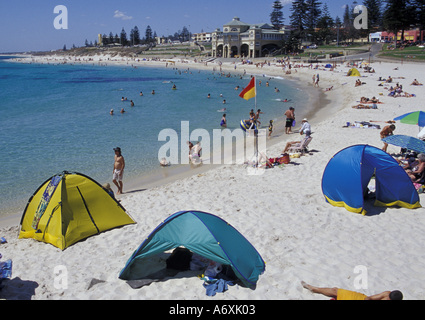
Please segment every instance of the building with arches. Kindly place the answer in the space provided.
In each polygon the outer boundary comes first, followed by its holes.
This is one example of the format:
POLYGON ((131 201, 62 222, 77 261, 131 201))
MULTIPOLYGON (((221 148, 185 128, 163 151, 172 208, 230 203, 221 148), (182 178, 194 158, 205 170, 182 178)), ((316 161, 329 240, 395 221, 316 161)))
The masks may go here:
POLYGON ((232 21, 224 25, 222 30, 218 29, 212 33, 212 57, 218 57, 229 58, 234 57, 251 58, 264 57, 281 48, 284 40, 288 33, 284 28, 278 30, 274 29, 272 25, 266 24, 250 24, 240 21, 239 17, 234 17, 232 21))

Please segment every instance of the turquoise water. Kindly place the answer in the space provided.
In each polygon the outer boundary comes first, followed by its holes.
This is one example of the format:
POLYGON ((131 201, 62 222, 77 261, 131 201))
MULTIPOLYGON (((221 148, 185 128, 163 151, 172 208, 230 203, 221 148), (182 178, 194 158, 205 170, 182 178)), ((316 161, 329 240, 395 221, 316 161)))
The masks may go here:
MULTIPOLYGON (((0 57, 0 149, 2 153, 0 188, 0 215, 22 212, 29 197, 49 177, 64 170, 81 172, 102 183, 111 181, 114 152, 113 147, 121 146, 126 162, 125 176, 139 176, 158 168, 158 150, 166 143, 157 140, 160 130, 168 128, 180 131, 181 121, 189 121, 191 131, 200 127, 209 131, 218 128, 223 113, 216 110, 227 108, 228 129, 239 128, 240 119, 248 119, 249 110, 254 107, 254 98, 247 102, 237 95, 241 92, 234 90, 236 86, 245 87, 249 82, 249 75, 242 76, 243 70, 235 70, 230 78, 211 71, 203 71, 166 68, 140 68, 111 66, 24 64, 7 62, 4 57, 0 57), (134 101, 135 106, 131 107, 129 101, 121 102, 122 96, 134 101), (118 113, 122 107, 128 112, 122 114, 118 113), (109 115, 110 108, 115 110, 115 115, 109 115), (171 90, 173 82, 178 90, 171 90), (151 95, 153 89, 157 94, 151 95), (227 103, 223 105, 224 98, 227 103)), ((264 113, 261 118, 264 124, 283 115, 289 104, 277 101, 286 98, 299 110, 306 106, 306 94, 296 89, 293 82, 281 79, 269 79, 264 77, 258 89, 257 105, 264 113), (275 87, 280 88, 280 93, 275 92, 275 87), (267 79, 270 85, 266 87, 267 79)))

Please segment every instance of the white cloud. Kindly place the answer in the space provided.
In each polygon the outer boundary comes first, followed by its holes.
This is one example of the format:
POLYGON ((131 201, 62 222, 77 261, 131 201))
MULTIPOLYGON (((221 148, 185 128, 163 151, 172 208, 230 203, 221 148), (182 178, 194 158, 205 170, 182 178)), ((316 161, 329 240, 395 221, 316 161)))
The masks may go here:
POLYGON ((127 16, 125 13, 118 10, 117 9, 114 13, 114 18, 125 20, 131 20, 134 18, 131 16, 127 16))

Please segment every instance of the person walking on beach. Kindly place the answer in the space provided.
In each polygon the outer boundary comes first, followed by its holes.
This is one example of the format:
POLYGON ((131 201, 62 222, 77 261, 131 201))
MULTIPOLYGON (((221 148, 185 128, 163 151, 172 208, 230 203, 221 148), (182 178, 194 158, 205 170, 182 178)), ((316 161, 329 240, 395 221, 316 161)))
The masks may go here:
POLYGON ((291 131, 293 125, 293 121, 295 120, 294 108, 292 107, 290 107, 285 113, 284 115, 286 116, 285 133, 288 134, 292 133, 292 129, 291 131))
POLYGON ((302 281, 301 283, 303 287, 307 289, 313 293, 318 293, 337 300, 403 300, 403 293, 397 290, 391 291, 386 291, 375 295, 369 296, 356 292, 338 288, 334 287, 335 288, 321 288, 310 285, 302 281))
POLYGON ((270 120, 268 129, 269 133, 268 137, 269 137, 270 140, 273 130, 273 120, 270 120))
POLYGON ((117 194, 122 194, 123 192, 123 176, 125 165, 125 161, 123 156, 119 147, 113 149, 115 153, 114 161, 113 178, 113 183, 117 186, 118 190, 117 194))
MULTIPOLYGON (((396 129, 395 125, 392 124, 392 125, 385 126, 380 133, 381 140, 388 136, 393 135, 393 131, 396 129)), ((382 150, 386 152, 387 150, 388 144, 384 142, 384 146, 383 146, 382 150)))

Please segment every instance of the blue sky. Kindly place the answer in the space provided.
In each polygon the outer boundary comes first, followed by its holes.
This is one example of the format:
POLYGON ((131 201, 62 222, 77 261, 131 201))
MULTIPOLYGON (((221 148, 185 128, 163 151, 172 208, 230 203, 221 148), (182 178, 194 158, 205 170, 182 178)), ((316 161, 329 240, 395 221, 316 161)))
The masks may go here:
MULTIPOLYGON (((237 15, 243 22, 252 23, 269 23, 273 0, 169 0, 35 0, 0 0, 0 31, 1 35, 0 52, 18 52, 34 50, 50 50, 61 49, 65 44, 69 48, 74 44, 78 46, 83 46, 86 39, 93 41, 97 39, 97 34, 120 33, 123 26, 129 36, 131 29, 137 26, 143 35, 148 24, 159 36, 173 34, 185 26, 193 33, 204 31, 212 31, 230 21, 237 15), (65 5, 68 11, 68 29, 56 29, 53 22, 58 15, 54 13, 54 8, 59 5, 65 5)), ((352 0, 321 0, 322 3, 327 3, 333 18, 337 16, 342 17, 344 4, 352 5, 352 0)), ((283 0, 285 23, 289 23, 291 0, 283 0)))

